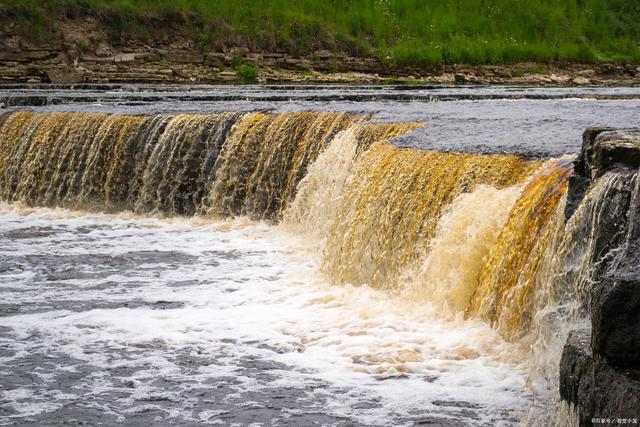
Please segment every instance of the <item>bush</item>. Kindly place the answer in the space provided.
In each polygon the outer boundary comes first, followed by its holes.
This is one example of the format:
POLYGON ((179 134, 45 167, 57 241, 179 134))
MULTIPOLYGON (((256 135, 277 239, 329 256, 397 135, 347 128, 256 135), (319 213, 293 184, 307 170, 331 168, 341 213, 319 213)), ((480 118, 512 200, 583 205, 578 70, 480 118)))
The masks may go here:
POLYGON ((255 67, 248 65, 242 65, 237 68, 238 75, 239 74, 241 79, 244 84, 248 84, 255 83, 258 77, 258 71, 255 67))

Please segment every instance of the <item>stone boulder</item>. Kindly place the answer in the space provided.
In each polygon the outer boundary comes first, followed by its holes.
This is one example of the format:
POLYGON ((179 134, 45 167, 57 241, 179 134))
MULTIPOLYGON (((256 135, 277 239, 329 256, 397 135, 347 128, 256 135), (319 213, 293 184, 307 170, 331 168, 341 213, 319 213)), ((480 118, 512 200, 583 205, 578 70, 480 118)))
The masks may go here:
MULTIPOLYGON (((640 271, 616 271, 604 279, 594 301, 592 315, 592 344, 594 352, 601 355, 615 366, 624 367, 640 368, 640 271)), ((635 260, 640 263, 640 258, 635 260)))
POLYGON ((640 166, 640 129, 617 129, 601 127, 597 128, 587 128, 583 134, 583 142, 581 152, 575 163, 575 172, 593 180, 616 167, 624 167, 638 170, 640 166))
POLYGON ((73 67, 66 67, 63 69, 51 69, 46 72, 48 78, 51 83, 62 84, 67 84, 80 83, 84 81, 84 77, 85 75, 84 71, 72 68, 73 67))
POLYGON ((571 81, 572 84, 580 86, 584 85, 588 85, 592 84, 591 80, 587 78, 580 76, 573 78, 571 81))
POLYGON ((592 160, 590 165, 592 178, 596 178, 602 175, 609 170, 618 167, 624 167, 636 170, 640 167, 640 129, 625 129, 621 130, 609 130, 601 132, 595 137, 593 148, 592 160))
POLYGON ((640 129, 617 129, 602 127, 586 128, 583 134, 582 150, 574 163, 574 174, 570 177, 567 204, 564 212, 567 218, 571 216, 584 196, 588 188, 593 181, 608 171, 617 168, 637 171, 640 166, 640 129))
POLYGON ((607 424, 612 425, 631 425, 631 422, 623 423, 616 420, 640 418, 640 370, 620 370, 613 367, 603 359, 593 355, 590 345, 589 333, 585 331, 573 331, 570 335, 564 348, 560 365, 560 395, 563 400, 570 402, 578 407, 580 426, 587 426, 607 424), (602 419, 608 420, 600 423, 595 422, 602 419))

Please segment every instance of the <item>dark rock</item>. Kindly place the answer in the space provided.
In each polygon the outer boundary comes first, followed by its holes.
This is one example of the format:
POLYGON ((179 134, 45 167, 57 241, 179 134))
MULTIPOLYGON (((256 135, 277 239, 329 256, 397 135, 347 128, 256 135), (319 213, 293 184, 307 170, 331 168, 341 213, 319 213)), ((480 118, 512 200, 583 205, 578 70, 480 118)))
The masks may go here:
POLYGON ((593 355, 589 345, 589 335, 587 331, 573 331, 570 335, 564 348, 560 365, 560 395, 563 400, 573 403, 579 408, 579 418, 581 426, 594 426, 592 419, 597 418, 617 419, 626 418, 640 418, 640 383, 637 379, 638 371, 623 371, 615 369, 603 359, 593 355))
POLYGON ((581 425, 593 425, 592 418, 615 419, 640 417, 640 304, 640 183, 637 178, 640 161, 640 129, 615 130, 607 128, 591 128, 584 131, 582 151, 575 163, 574 175, 570 179, 567 206, 565 210, 567 218, 576 210, 592 183, 607 172, 621 174, 616 184, 607 189, 606 199, 591 219, 598 223, 593 241, 593 258, 589 261, 593 268, 593 284, 591 290, 591 333, 573 331, 565 346, 560 367, 560 392, 562 399, 574 403, 579 408, 581 425))
POLYGON ((595 138, 593 148, 591 170, 592 178, 594 179, 602 175, 608 171, 618 167, 624 167, 636 170, 640 167, 640 129, 625 129, 627 130, 604 131, 598 134, 595 138))
POLYGON ((591 127, 586 129, 583 133, 582 140, 583 138, 581 150, 578 158, 575 162, 575 172, 586 177, 590 177, 588 170, 592 162, 593 152, 593 147, 595 142, 595 138, 601 133, 607 131, 612 131, 614 128, 598 127, 591 127))
POLYGON ((601 282, 595 289, 595 294, 592 315, 592 328, 593 332, 592 345, 595 352, 605 357, 615 366, 640 368, 640 189, 636 180, 629 202, 627 226, 622 230, 625 234, 625 240, 615 258, 615 269, 607 274, 601 282))
POLYGON ((567 219, 573 214, 586 193, 591 183, 608 171, 615 169, 628 169, 637 170, 640 166, 640 129, 628 129, 618 130, 602 127, 586 128, 583 134, 583 141, 581 151, 574 164, 574 173, 569 181, 568 198, 565 213, 567 219))
POLYGON ((580 155, 575 164, 575 172, 593 180, 614 168, 625 167, 637 170, 640 165, 640 129, 621 129, 617 130, 610 128, 587 128, 583 134, 583 143, 580 155))
POLYGON ((593 336, 592 340, 593 350, 605 357, 614 365, 622 367, 640 367, 640 276, 639 271, 622 273, 617 272, 604 279, 600 290, 593 306, 592 319, 593 336))
POLYGON ((580 204, 586 193, 590 185, 589 179, 584 175, 577 172, 579 159, 577 160, 574 172, 569 179, 567 197, 567 201, 565 207, 565 216, 567 220, 572 216, 580 204))

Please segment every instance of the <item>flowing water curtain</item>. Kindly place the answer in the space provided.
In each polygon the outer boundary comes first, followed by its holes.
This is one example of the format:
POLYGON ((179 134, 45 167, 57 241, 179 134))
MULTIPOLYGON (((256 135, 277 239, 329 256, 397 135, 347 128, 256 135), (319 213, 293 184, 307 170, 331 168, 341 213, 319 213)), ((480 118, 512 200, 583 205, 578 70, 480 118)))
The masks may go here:
POLYGON ((626 171, 610 172, 597 179, 591 187, 567 223, 562 241, 559 245, 552 270, 555 274, 553 278, 556 295, 553 299, 560 301, 572 300, 579 304, 575 309, 580 310, 590 305, 590 290, 612 264, 616 264, 617 255, 623 252, 627 239, 629 211, 637 180, 637 173, 626 171))
POLYGON ((531 318, 534 313, 534 294, 536 279, 548 244, 553 235, 558 219, 558 215, 563 215, 563 210, 559 207, 567 189, 569 177, 573 169, 570 161, 551 161, 540 170, 526 186, 511 213, 487 261, 480 274, 478 286, 472 298, 467 312, 468 316, 479 316, 499 329, 504 336, 511 338, 518 336, 527 331, 531 318))
POLYGON ((308 173, 308 169, 310 165, 314 164, 318 157, 334 139, 338 133, 353 127, 360 130, 363 122, 368 116, 359 116, 343 113, 323 113, 318 116, 313 123, 309 125, 304 137, 299 143, 291 163, 293 166, 289 170, 284 189, 280 198, 281 202, 278 208, 277 218, 281 220, 287 208, 295 199, 299 186, 300 182, 308 173))
POLYGON ((2 124, 3 136, 0 142, 2 149, 0 172, 2 197, 9 200, 20 200, 30 204, 113 211, 136 208, 140 212, 152 211, 167 214, 193 214, 204 194, 208 193, 213 177, 213 168, 220 148, 229 130, 240 116, 237 112, 214 115, 146 116, 125 116, 90 113, 14 113, 3 117, 2 124))
POLYGON ((16 113, 13 117, 5 122, 3 131, 8 130, 12 141, 5 145, 7 154, 3 165, 4 183, 3 197, 9 200, 21 201, 33 205, 37 204, 66 205, 74 208, 81 189, 82 178, 86 170, 86 159, 91 143, 85 139, 86 134, 95 135, 108 116, 104 114, 42 113, 16 113), (71 170, 62 169, 68 166, 71 170), (52 182, 59 185, 52 186, 52 182))
POLYGON ((96 135, 92 138, 81 138, 89 148, 87 155, 85 170, 81 180, 77 206, 94 210, 103 210, 106 198, 106 190, 107 174, 114 162, 118 159, 117 154, 131 137, 146 118, 139 116, 109 116, 100 127, 96 135))
POLYGON ((547 383, 549 387, 555 387, 557 383, 559 362, 563 345, 570 330, 589 326, 588 309, 592 290, 610 267, 616 263, 617 256, 623 252, 626 243, 630 208, 638 181, 637 173, 619 171, 608 173, 598 179, 590 188, 574 213, 567 221, 557 243, 549 245, 551 254, 543 262, 537 278, 537 294, 535 298, 537 305, 530 334, 535 362, 533 374, 547 383))
POLYGON ((327 234, 342 200, 345 185, 353 173, 354 168, 368 148, 374 143, 388 140, 399 135, 410 131, 423 125, 418 123, 387 123, 383 124, 357 123, 336 135, 329 145, 310 166, 307 173, 299 183, 294 201, 289 205, 283 215, 283 225, 286 229, 309 235, 321 244, 325 242, 327 234))
POLYGON ((216 178, 209 199, 209 213, 222 216, 247 215, 255 219, 276 219, 293 197, 299 180, 305 175, 308 164, 314 160, 340 130, 347 128, 351 124, 364 118, 343 113, 319 113, 301 112, 299 113, 265 114, 259 113, 249 114, 234 127, 222 149, 216 171, 216 178))
POLYGON ((440 309, 443 316, 450 316, 465 312, 476 289, 480 273, 487 261, 491 250, 504 226, 515 203, 522 192, 525 184, 518 184, 500 189, 486 185, 479 185, 473 192, 460 194, 445 209, 439 220, 434 236, 424 254, 415 265, 409 265, 402 273, 400 280, 403 296, 419 303, 430 303, 440 309))
POLYGON ((168 115, 157 115, 146 118, 131 136, 127 142, 123 144, 115 155, 105 183, 106 209, 111 212, 117 212, 123 210, 132 210, 136 207, 143 185, 144 174, 150 157, 158 142, 163 135, 166 127, 174 116, 168 115))
POLYGON ((59 206, 74 208, 104 209, 105 193, 105 182, 119 151, 147 118, 139 116, 114 116, 98 113, 14 113, 3 122, 2 157, 0 168, 0 186, 3 198, 27 203, 32 205, 59 206))
POLYGON ((308 165, 313 162, 336 133, 366 118, 345 113, 314 113, 252 114, 228 113, 200 115, 119 116, 96 113, 35 113, 25 112, 2 115, 1 163, 0 188, 3 198, 33 204, 113 211, 126 209, 170 215, 190 215, 211 211, 225 215, 246 214, 258 219, 276 219, 294 197, 298 182, 304 177, 308 165))
POLYGON ((408 265, 417 262, 426 249, 432 237, 443 209, 459 194, 472 191, 479 185, 485 184, 500 188, 516 184, 524 179, 536 168, 539 162, 528 162, 516 156, 449 153, 397 148, 385 143, 376 143, 366 153, 349 180, 342 201, 330 230, 323 259, 323 270, 340 283, 367 284, 382 288, 397 288, 403 285, 397 282, 400 271, 408 265))
POLYGON ((30 144, 31 140, 26 133, 33 133, 38 126, 34 126, 36 119, 43 120, 44 116, 29 112, 12 113, 3 114, 2 126, 0 129, 0 197, 5 200, 13 200, 15 188, 16 175, 19 171, 22 158, 28 149, 30 144))
POLYGON ((209 192, 215 175, 215 166, 220 150, 226 139, 229 132, 241 116, 238 112, 201 115, 178 115, 172 118, 166 123, 159 123, 163 128, 156 139, 149 141, 152 145, 151 149, 142 148, 150 155, 146 156, 146 166, 143 173, 138 197, 134 207, 137 212, 147 212, 160 213, 171 216, 176 215, 193 215, 200 210, 203 197, 209 192))
POLYGON ((56 139, 50 142, 47 164, 43 166, 44 172, 43 186, 39 191, 39 199, 33 203, 48 206, 62 206, 70 208, 82 207, 82 193, 88 194, 82 183, 89 184, 85 174, 95 172, 90 169, 95 166, 90 164, 89 153, 93 145, 94 136, 100 133, 103 126, 109 127, 113 122, 106 124, 109 116, 101 114, 83 114, 61 113, 57 116, 47 116, 45 123, 50 119, 56 119, 59 126, 63 126, 64 130, 56 139))
MULTIPOLYGON (((22 112, 2 115, 0 191, 5 200, 19 200, 32 205, 60 206, 113 212, 127 209, 166 215, 187 215, 211 213, 223 215, 249 215, 256 219, 278 220, 282 217, 287 206, 294 199, 300 180, 306 175, 307 169, 339 132, 364 121, 368 117, 341 113, 318 113, 308 112, 273 114, 253 114, 227 113, 200 115, 121 116, 98 113, 39 113, 22 112)), ((358 127, 359 150, 363 150, 375 136, 376 125, 358 127)), ((389 139, 412 125, 385 125, 389 139)))

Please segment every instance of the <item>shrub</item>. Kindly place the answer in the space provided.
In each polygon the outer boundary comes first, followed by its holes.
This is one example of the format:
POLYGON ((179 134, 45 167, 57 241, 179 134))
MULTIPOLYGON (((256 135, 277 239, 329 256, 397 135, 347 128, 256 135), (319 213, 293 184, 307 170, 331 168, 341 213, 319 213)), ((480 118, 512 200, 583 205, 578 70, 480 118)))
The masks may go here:
POLYGON ((255 67, 248 65, 242 65, 237 68, 238 75, 239 74, 241 79, 244 84, 248 84, 255 83, 258 77, 258 71, 255 67))

